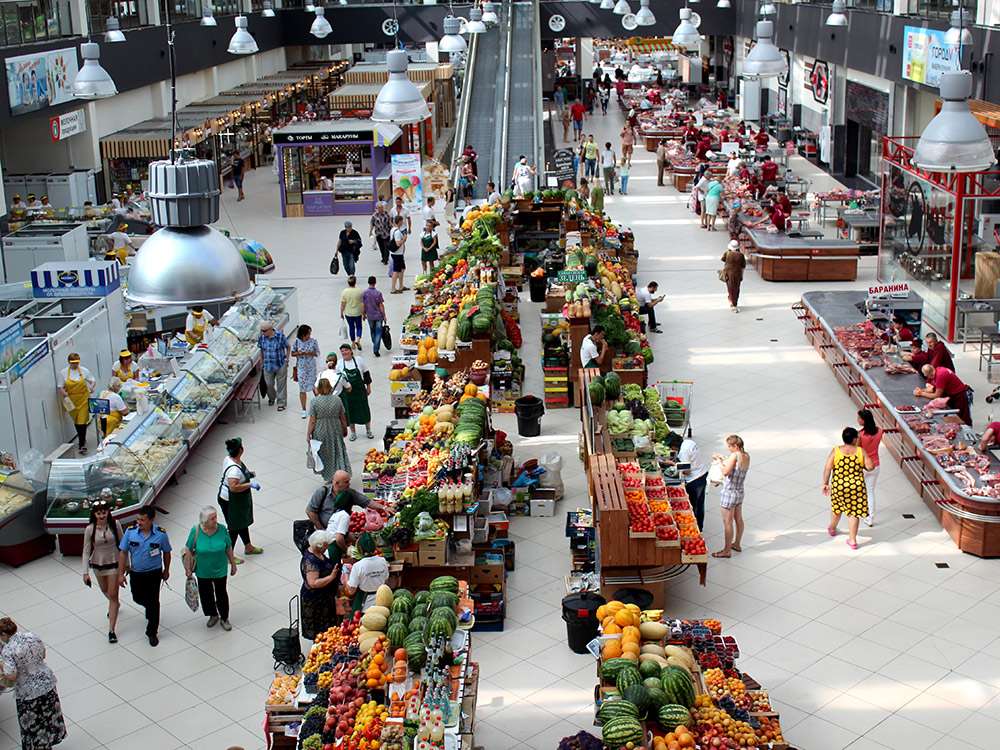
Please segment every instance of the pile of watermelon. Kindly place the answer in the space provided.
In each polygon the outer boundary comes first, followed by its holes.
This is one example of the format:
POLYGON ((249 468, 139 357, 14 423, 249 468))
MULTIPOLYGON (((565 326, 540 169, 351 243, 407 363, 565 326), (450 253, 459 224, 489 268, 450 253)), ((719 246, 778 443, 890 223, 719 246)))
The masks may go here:
POLYGON ((423 668, 426 662, 426 644, 432 637, 439 636, 450 638, 456 630, 458 623, 456 612, 459 602, 459 582, 454 576, 439 576, 431 582, 429 589, 414 593, 406 589, 400 589, 393 592, 393 598, 387 623, 386 634, 392 649, 404 648, 407 653, 407 665, 410 671, 417 671, 423 668))
POLYGON ((672 731, 677 725, 687 725, 692 719, 691 709, 695 704, 694 684, 690 673, 684 667, 671 665, 664 667, 652 659, 638 664, 630 659, 622 657, 605 660, 601 665, 601 675, 603 680, 616 686, 620 698, 603 701, 598 711, 598 719, 601 723, 604 742, 608 748, 620 748, 631 742, 639 747, 645 736, 643 721, 656 719, 664 731, 672 731))
POLYGON ((465 443, 476 445, 481 441, 485 431, 487 412, 488 406, 481 398, 469 398, 458 404, 455 408, 455 413, 457 421, 454 430, 454 438, 456 442, 465 443))

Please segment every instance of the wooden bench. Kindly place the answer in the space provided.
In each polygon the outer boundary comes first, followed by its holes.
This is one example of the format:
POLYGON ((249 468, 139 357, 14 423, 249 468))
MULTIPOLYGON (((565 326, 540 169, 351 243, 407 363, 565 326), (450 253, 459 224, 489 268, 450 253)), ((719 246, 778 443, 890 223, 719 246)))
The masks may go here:
POLYGON ((243 412, 248 412, 252 422, 255 422, 252 407, 255 402, 260 411, 261 408, 261 399, 259 385, 261 372, 255 369, 237 389, 234 397, 237 419, 243 412))

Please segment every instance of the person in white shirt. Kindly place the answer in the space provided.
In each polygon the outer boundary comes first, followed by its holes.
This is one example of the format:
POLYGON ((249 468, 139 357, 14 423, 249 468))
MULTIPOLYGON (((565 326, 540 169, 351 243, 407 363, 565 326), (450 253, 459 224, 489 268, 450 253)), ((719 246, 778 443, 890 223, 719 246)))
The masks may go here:
POLYGON ((26 207, 29 209, 37 209, 42 207, 42 203, 38 200, 34 194, 30 194, 27 196, 28 202, 26 207))
POLYGON ((117 260, 122 265, 126 265, 130 247, 134 254, 138 250, 128 234, 120 230, 108 233, 107 238, 112 243, 112 249, 106 253, 105 260, 117 260))
POLYGON ((384 557, 375 554, 375 542, 371 534, 366 531, 359 535, 354 548, 361 557, 352 565, 345 588, 345 592, 352 597, 351 611, 362 611, 373 605, 377 589, 387 581, 389 576, 389 567, 384 557))
POLYGON ((10 213, 15 214, 23 213, 26 207, 26 206, 22 201, 19 195, 15 194, 13 197, 13 200, 10 206, 10 213))
MULTIPOLYGON (((351 385, 347 380, 343 373, 337 370, 338 358, 336 352, 329 352, 326 357, 326 361, 327 369, 319 374, 317 379, 316 386, 318 387, 319 382, 324 379, 331 383, 333 390, 333 394, 339 397, 345 389, 350 393, 351 385)), ((315 386, 314 388, 314 395, 316 395, 315 386)))
POLYGON ((498 203, 501 199, 501 195, 497 190, 494 182, 491 181, 487 183, 488 196, 486 202, 489 206, 498 203))
POLYGON ((434 196, 428 196, 426 200, 426 204, 423 209, 423 216, 425 223, 432 222, 434 227, 438 226, 439 222, 436 221, 434 206, 436 200, 434 196))
POLYGON ((604 326, 598 325, 593 328, 593 332, 585 336, 581 343, 580 350, 580 362, 582 367, 589 368, 599 368, 606 356, 608 351, 608 343, 604 340, 605 332, 604 326))
POLYGON ((408 233, 412 232, 410 212, 408 210, 403 204, 402 198, 397 196, 395 199, 395 204, 389 212, 390 218, 394 221, 397 216, 402 216, 406 223, 406 232, 408 233))
POLYGON ((189 346, 193 348, 204 341, 205 331, 209 325, 218 325, 218 320, 204 312, 204 308, 201 305, 192 307, 186 318, 185 327, 185 337, 189 346))
POLYGON ((658 289, 658 283, 652 280, 645 288, 636 289, 636 298, 639 303, 639 315, 648 315, 649 327, 650 332, 657 333, 663 332, 658 326, 655 315, 654 307, 664 299, 664 294, 654 298, 655 293, 658 289))
POLYGON ((730 159, 727 165, 727 178, 736 178, 740 173, 743 166, 743 161, 736 152, 730 155, 730 159))
POLYGON ((676 460, 667 460, 668 464, 685 463, 690 464, 690 468, 682 472, 686 483, 686 488, 699 529, 703 529, 705 513, 705 495, 708 471, 701 457, 699 445, 692 438, 683 438, 680 434, 672 433, 666 440, 668 447, 677 452, 676 460))
POLYGON ((87 453, 86 441, 87 428, 90 420, 89 399, 96 386, 96 380, 88 369, 80 365, 80 355, 72 351, 68 357, 68 367, 63 369, 60 373, 58 381, 58 389, 64 403, 64 407, 73 421, 77 433, 79 454, 87 453))
POLYGON ((405 244, 408 231, 404 226, 404 218, 403 214, 397 214, 394 219, 394 227, 390 235, 389 241, 391 266, 391 294, 400 294, 409 289, 404 286, 405 258, 405 244))
POLYGON ((601 165, 603 174, 605 194, 614 195, 614 190, 615 168, 617 164, 617 154, 612 150, 610 142, 606 142, 605 148, 601 153, 601 165))
POLYGON ((109 381, 107 390, 101 393, 100 398, 109 401, 109 414, 102 419, 103 429, 104 435, 108 435, 116 429, 130 410, 118 392, 122 386, 122 382, 120 378, 116 377, 112 377, 109 381))

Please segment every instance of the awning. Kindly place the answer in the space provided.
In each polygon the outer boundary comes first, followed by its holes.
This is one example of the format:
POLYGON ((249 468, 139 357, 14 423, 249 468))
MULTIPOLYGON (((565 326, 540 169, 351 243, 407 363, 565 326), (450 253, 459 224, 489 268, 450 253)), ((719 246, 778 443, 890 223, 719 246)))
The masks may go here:
POLYGON ((374 138, 374 145, 379 146, 390 146, 401 137, 402 133, 401 129, 392 123, 375 123, 373 128, 374 138))
MULTIPOLYGON (((970 110, 975 117, 985 126, 997 129, 1000 129, 1000 106, 986 101, 975 99, 970 99, 969 104, 970 110)), ((941 101, 939 99, 936 106, 936 111, 940 110, 941 101)))
POLYGON ((646 54, 659 51, 674 51, 683 49, 679 46, 674 44, 668 39, 635 37, 630 39, 626 42, 636 52, 646 54))

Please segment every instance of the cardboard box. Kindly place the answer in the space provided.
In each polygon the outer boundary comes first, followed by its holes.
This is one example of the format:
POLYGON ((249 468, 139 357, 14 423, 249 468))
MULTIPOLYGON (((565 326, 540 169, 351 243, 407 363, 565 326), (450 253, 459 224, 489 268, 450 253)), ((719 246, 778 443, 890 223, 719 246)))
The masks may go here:
POLYGON ((419 566, 446 566, 446 556, 444 552, 424 553, 422 550, 419 555, 419 566))
POLYGON ((499 511, 495 512, 491 512, 488 517, 489 525, 498 529, 507 530, 509 527, 509 523, 507 515, 502 512, 499 511))
POLYGON ((499 584, 503 582, 504 578, 504 567, 502 563, 497 565, 476 565, 471 568, 470 579, 470 584, 499 584))
POLYGON ((409 406, 415 396, 415 393, 395 393, 391 395, 391 405, 395 408, 401 408, 409 406))
POLYGON ((549 500, 554 501, 556 498, 556 492, 555 488, 544 488, 536 486, 531 489, 531 501, 540 500, 549 500))
POLYGON ((533 517, 537 516, 542 517, 549 517, 554 516, 555 500, 537 500, 533 499, 530 503, 530 515, 533 517))
POLYGON ((508 506, 507 513, 509 517, 521 517, 530 516, 530 502, 524 501, 524 502, 513 500, 508 506))

